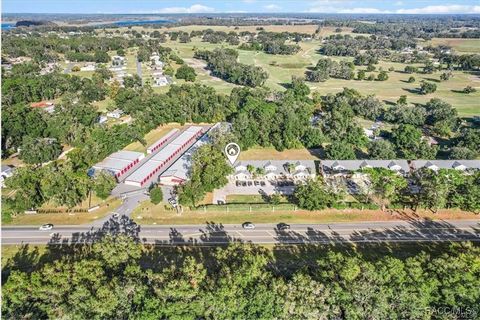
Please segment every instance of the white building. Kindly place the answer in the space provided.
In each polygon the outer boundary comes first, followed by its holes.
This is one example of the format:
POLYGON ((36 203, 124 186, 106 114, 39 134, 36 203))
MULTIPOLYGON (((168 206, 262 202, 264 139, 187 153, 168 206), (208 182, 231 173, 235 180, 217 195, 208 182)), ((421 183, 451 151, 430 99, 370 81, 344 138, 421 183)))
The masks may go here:
POLYGON ((349 175, 353 172, 366 168, 385 168, 397 172, 401 174, 405 174, 410 171, 410 167, 407 160, 321 160, 321 171, 324 176, 332 175, 339 176, 349 175))
POLYGON ((118 179, 122 176, 131 171, 131 169, 146 156, 141 152, 127 151, 122 150, 114 153, 107 157, 101 162, 96 164, 89 170, 88 174, 91 176, 95 176, 99 172, 104 171, 108 172, 114 176, 118 179))
POLYGON ((412 162, 411 160, 412 168, 416 170, 423 168, 427 168, 432 170, 437 171, 441 169, 453 169, 461 171, 474 170, 480 170, 480 160, 413 160, 412 162))
POLYGON ((6 165, 1 165, 0 182, 0 186, 2 189, 5 185, 5 180, 13 175, 14 171, 15 171, 15 167, 6 165))
POLYGON ((81 70, 79 71, 94 71, 96 70, 96 66, 95 63, 87 63, 79 69, 81 70))
POLYGON ((118 119, 123 115, 123 111, 119 109, 115 109, 115 110, 109 112, 108 111, 106 115, 111 118, 118 119))
POLYGON ((230 180, 238 181, 259 180, 266 180, 270 181, 283 180, 304 181, 308 179, 316 177, 315 161, 311 160, 292 160, 288 161, 282 160, 271 160, 269 161, 255 160, 249 161, 242 161, 235 164, 234 167, 235 172, 230 176, 230 180))
POLYGON ((191 126, 165 145, 160 151, 152 156, 146 161, 134 172, 125 180, 125 184, 140 187, 146 186, 147 184, 152 182, 154 177, 158 175, 160 170, 163 170, 172 163, 170 162, 181 155, 201 137, 204 133, 204 128, 199 126, 191 126))

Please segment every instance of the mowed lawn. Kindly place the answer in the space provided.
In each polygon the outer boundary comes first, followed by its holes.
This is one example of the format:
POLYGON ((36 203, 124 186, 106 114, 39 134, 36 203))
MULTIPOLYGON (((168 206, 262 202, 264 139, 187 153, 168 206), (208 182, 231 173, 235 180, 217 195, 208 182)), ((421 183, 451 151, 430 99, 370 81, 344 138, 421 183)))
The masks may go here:
POLYGON ((450 219, 478 219, 477 215, 459 210, 442 210, 435 214, 430 211, 420 211, 415 214, 411 212, 397 212, 389 213, 376 210, 347 209, 343 210, 329 209, 318 211, 297 210, 289 209, 278 210, 272 211, 272 209, 257 209, 250 212, 247 207, 246 210, 236 211, 232 209, 226 210, 218 210, 222 208, 216 206, 209 210, 190 210, 186 207, 183 213, 178 213, 167 204, 163 203, 154 206, 150 201, 145 201, 138 206, 131 216, 137 223, 144 224, 169 225, 194 224, 204 224, 208 222, 227 224, 240 224, 246 221, 251 221, 254 223, 277 223, 281 222, 294 223, 327 223, 344 222, 367 221, 384 221, 404 219, 407 217, 422 219, 422 218, 435 220, 450 219))
MULTIPOLYGON (((55 225, 74 225, 91 223, 95 220, 103 217, 112 212, 121 205, 121 199, 116 199, 92 212, 84 212, 68 213, 64 212, 60 213, 23 214, 13 217, 11 221, 7 222, 1 221, 5 225, 40 225, 48 223, 51 223, 55 225)), ((78 206, 78 208, 88 208, 88 199, 78 206)), ((45 204, 42 209, 52 208, 55 209, 61 209, 61 207, 56 207, 52 205, 45 204)), ((92 206, 103 203, 98 199, 92 199, 92 206)))
MULTIPOLYGON (((345 87, 353 88, 364 94, 373 94, 386 103, 394 103, 402 95, 407 95, 408 102, 417 103, 424 103, 434 97, 442 99, 457 108, 460 116, 469 117, 479 114, 478 103, 480 96, 480 74, 465 73, 460 71, 454 71, 452 79, 442 82, 438 81, 442 72, 436 72, 432 74, 407 74, 403 72, 406 64, 382 61, 375 67, 385 70, 393 67, 394 71, 388 71, 389 79, 385 81, 379 81, 330 79, 324 82, 315 83, 311 82, 307 83, 312 92, 319 92, 323 94, 340 92, 345 87), (432 81, 437 84, 437 91, 429 95, 420 95, 414 90, 418 89, 422 80, 432 81), (467 95, 459 92, 468 85, 478 88, 478 92, 467 95), (411 76, 416 78, 416 83, 407 83, 407 79, 411 76)), ((259 66, 268 72, 269 77, 265 85, 273 90, 285 90, 285 85, 291 82, 291 76, 304 77, 308 67, 313 67, 320 58, 325 57, 317 52, 321 44, 317 39, 309 42, 300 42, 301 51, 294 55, 272 55, 262 52, 239 50, 239 62, 259 66)), ((217 45, 203 42, 195 37, 192 42, 184 44, 169 41, 165 44, 170 47, 189 64, 195 67, 198 75, 196 82, 212 86, 219 92, 227 94, 236 86, 209 75, 208 71, 192 61, 194 48, 204 50, 212 50, 219 47, 234 48, 226 44, 217 45)), ((337 61, 345 60, 352 61, 353 57, 329 57, 337 61)), ((367 74, 377 76, 378 70, 367 74)), ((356 67, 355 72, 366 67, 356 67)))
POLYGON ((304 148, 300 149, 291 149, 282 151, 278 151, 273 148, 264 148, 259 147, 240 152, 239 160, 297 160, 301 159, 306 160, 318 160, 322 156, 321 149, 308 149, 304 148))
POLYGON ((434 38, 426 43, 434 46, 443 45, 449 46, 453 48, 456 53, 465 54, 474 54, 474 53, 478 54, 480 51, 480 39, 473 39, 451 38, 434 38))

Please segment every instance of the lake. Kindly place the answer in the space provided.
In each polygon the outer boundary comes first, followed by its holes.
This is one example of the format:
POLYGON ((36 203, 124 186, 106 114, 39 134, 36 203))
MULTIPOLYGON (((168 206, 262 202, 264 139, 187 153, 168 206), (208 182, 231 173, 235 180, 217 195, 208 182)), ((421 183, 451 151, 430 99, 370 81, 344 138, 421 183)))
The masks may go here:
POLYGON ((132 21, 119 21, 114 23, 115 25, 120 26, 132 26, 137 25, 156 24, 163 24, 175 22, 176 21, 170 20, 136 20, 132 21))

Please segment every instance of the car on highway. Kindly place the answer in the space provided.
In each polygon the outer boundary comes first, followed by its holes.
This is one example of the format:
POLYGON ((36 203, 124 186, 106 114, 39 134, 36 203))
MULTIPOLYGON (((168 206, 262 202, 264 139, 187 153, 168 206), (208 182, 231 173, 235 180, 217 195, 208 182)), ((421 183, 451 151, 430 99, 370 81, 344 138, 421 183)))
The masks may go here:
POLYGON ((282 231, 289 230, 290 230, 290 225, 285 223, 281 223, 277 224, 277 229, 282 231))
POLYGON ((245 229, 255 229, 255 225, 251 222, 245 222, 242 224, 242 228, 245 229))
POLYGON ((53 224, 45 224, 41 226, 40 226, 39 230, 42 231, 47 231, 53 229, 53 224))
POLYGON ((119 215, 118 213, 114 213, 113 212, 112 217, 116 219, 117 217, 118 219, 119 215))

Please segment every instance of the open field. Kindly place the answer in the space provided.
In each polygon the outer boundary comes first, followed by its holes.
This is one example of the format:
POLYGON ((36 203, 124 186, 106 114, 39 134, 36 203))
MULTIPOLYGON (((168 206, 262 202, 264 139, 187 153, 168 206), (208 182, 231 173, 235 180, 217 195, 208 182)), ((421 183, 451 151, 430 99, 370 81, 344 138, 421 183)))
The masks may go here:
POLYGON ((405 212, 394 212, 390 213, 379 210, 371 210, 349 209, 342 210, 328 209, 319 211, 293 210, 259 210, 251 212, 247 210, 243 211, 216 211, 190 210, 185 208, 183 213, 178 214, 167 205, 163 203, 155 205, 147 201, 142 203, 132 214, 132 218, 138 223, 145 224, 172 225, 179 224, 201 224, 207 221, 212 221, 216 223, 229 224, 238 224, 247 221, 251 221, 254 223, 276 223, 280 222, 295 223, 323 223, 344 222, 367 221, 385 221, 412 218, 426 218, 434 220, 451 219, 478 219, 478 215, 458 210, 443 210, 435 214, 430 211, 420 211, 415 214, 409 211, 405 212))
POLYGON ((321 153, 321 149, 308 149, 304 148, 300 149, 291 149, 282 151, 278 151, 273 148, 263 148, 259 147, 240 152, 239 160, 296 160, 300 159, 309 160, 316 160, 320 159, 321 153))
POLYGON ((442 45, 446 45, 452 47, 456 53, 467 54, 480 53, 480 39, 474 39, 452 38, 434 38, 431 40, 426 42, 426 44, 430 44, 434 46, 442 45))
MULTIPOLYGON (((51 223, 55 225, 65 225, 86 224, 103 217, 121 205, 121 199, 115 199, 107 203, 99 199, 92 195, 92 199, 91 206, 106 204, 105 205, 96 210, 89 213, 87 212, 68 213, 64 212, 60 213, 50 213, 28 214, 22 214, 12 217, 11 221, 6 222, 2 221, 3 224, 8 225, 41 225, 47 223, 51 223)), ((64 209, 66 208, 55 206, 52 204, 46 204, 40 208, 43 209, 64 209)), ((88 208, 88 198, 78 206, 72 209, 81 208, 88 208)))
MULTIPOLYGON (((424 103, 434 97, 442 99, 456 107, 460 116, 469 117, 479 114, 478 103, 480 96, 480 90, 475 93, 467 95, 460 92, 465 86, 469 85, 480 89, 480 74, 466 73, 454 70, 452 79, 444 82, 439 82, 440 72, 432 74, 407 74, 402 71, 406 64, 382 61, 375 67, 385 69, 394 68, 387 81, 379 81, 330 79, 324 82, 315 83, 311 82, 307 83, 312 92, 319 92, 323 94, 340 92, 344 87, 355 88, 363 94, 375 94, 379 99, 392 104, 402 95, 407 95, 408 101, 415 103, 424 103), (426 95, 421 95, 415 92, 421 80, 427 80, 436 82, 438 88, 434 94, 426 95), (407 79, 413 75, 416 79, 416 83, 407 83, 407 79)), ((301 51, 294 55, 273 55, 262 52, 239 50, 239 62, 247 64, 253 64, 261 67, 268 72, 269 78, 264 85, 275 90, 285 90, 285 84, 291 83, 291 76, 303 77, 308 67, 314 66, 320 57, 326 57, 318 54, 318 48, 322 45, 318 39, 308 42, 300 42, 301 51)), ((212 50, 219 47, 235 48, 226 44, 212 44, 203 42, 198 38, 193 38, 191 43, 179 43, 175 41, 167 41, 164 45, 172 48, 179 56, 196 69, 198 76, 196 81, 213 87, 219 92, 228 93, 236 86, 210 76, 196 60, 192 59, 195 49, 206 50, 212 50)), ((353 57, 329 57, 333 60, 345 60, 352 61, 353 57)), ((375 71, 368 74, 376 76, 379 72, 375 71)), ((367 67, 356 67, 356 71, 362 69, 367 67)), ((464 39, 455 39, 461 41, 464 39)))
MULTIPOLYGON (((227 195, 226 197, 227 203, 231 204, 232 203, 266 203, 264 198, 260 195, 227 195)), ((280 201, 280 203, 288 203, 288 199, 284 196, 281 196, 280 201)))
POLYGON ((166 125, 160 126, 146 134, 144 138, 146 140, 146 144, 145 146, 143 145, 139 142, 135 142, 130 144, 124 148, 124 150, 142 152, 146 152, 147 148, 152 144, 170 131, 171 129, 176 128, 181 128, 181 125, 177 123, 172 123, 166 125))

